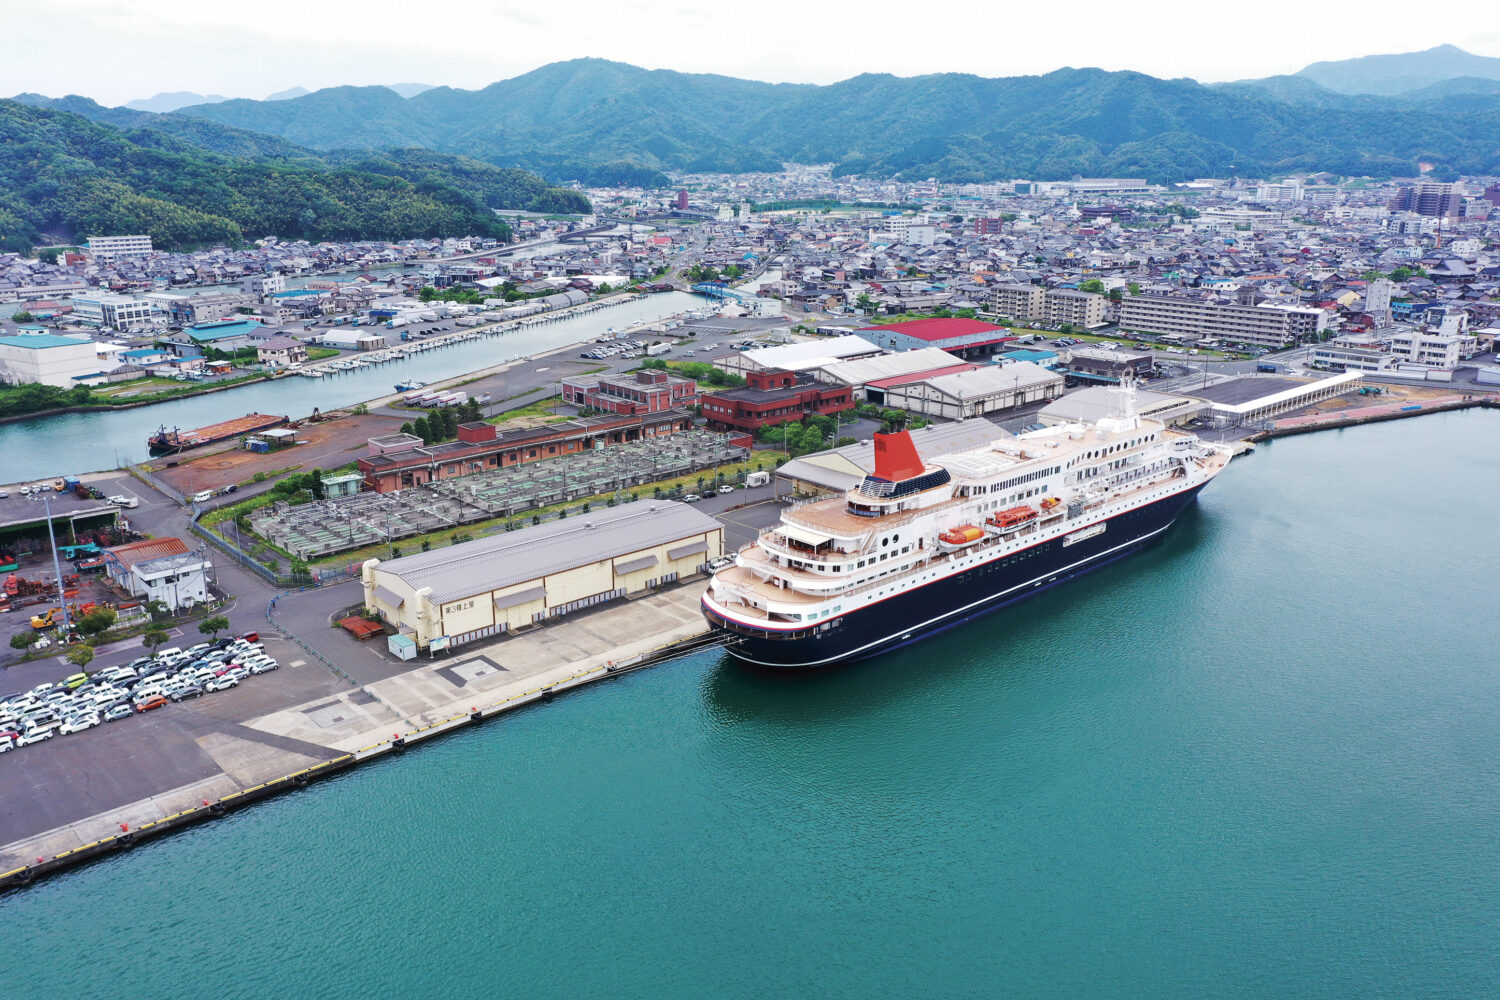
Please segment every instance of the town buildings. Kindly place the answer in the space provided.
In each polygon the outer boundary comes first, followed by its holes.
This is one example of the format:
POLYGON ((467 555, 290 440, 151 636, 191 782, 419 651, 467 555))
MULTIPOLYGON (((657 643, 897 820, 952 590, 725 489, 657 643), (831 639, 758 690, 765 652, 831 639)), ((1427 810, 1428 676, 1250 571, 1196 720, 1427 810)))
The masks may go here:
POLYGON ((1170 336, 1187 341, 1211 340, 1276 348, 1318 337, 1327 323, 1322 309, 1270 303, 1223 302, 1167 295, 1145 294, 1126 297, 1121 303, 1119 324, 1122 330, 1170 336))
POLYGON ((105 571, 111 583, 131 596, 146 601, 160 601, 171 612, 209 600, 209 573, 211 563, 203 552, 190 550, 182 539, 168 536, 148 539, 106 549, 103 553, 105 571))

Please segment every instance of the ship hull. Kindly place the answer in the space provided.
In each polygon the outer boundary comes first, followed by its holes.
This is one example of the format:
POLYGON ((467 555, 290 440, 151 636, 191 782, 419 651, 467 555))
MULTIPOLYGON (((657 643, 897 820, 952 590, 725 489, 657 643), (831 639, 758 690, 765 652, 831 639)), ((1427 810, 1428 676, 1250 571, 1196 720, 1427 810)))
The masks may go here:
MULTIPOLYGON (((1104 530, 1066 546, 1063 535, 1009 555, 1001 556, 945 578, 910 588, 822 624, 777 634, 730 620, 705 603, 702 608, 710 625, 731 637, 724 650, 746 663, 766 670, 805 670, 822 668, 889 652, 968 622, 1121 559, 1161 536, 1207 483, 1201 484, 1098 523, 1104 530)), ((1078 530, 1094 526, 1084 520, 1078 530)))

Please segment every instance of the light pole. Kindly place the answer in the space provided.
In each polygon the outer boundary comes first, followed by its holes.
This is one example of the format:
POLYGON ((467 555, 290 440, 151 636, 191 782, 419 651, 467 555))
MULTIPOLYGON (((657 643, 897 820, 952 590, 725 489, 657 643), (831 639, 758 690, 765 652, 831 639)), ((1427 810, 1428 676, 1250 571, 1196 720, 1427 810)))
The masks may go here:
POLYGON ((65 640, 71 630, 66 599, 64 592, 63 577, 61 572, 53 528, 52 516, 50 510, 50 497, 43 493, 41 497, 46 515, 49 541, 56 579, 62 617, 62 634, 65 640))

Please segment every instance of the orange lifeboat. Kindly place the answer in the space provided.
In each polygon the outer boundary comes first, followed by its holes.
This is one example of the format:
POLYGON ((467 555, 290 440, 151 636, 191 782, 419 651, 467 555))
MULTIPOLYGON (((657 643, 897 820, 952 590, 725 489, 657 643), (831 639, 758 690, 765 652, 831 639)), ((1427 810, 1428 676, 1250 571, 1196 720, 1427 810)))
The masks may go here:
POLYGON ((987 519, 986 524, 993 530, 1006 533, 1016 530, 1038 517, 1038 510, 1028 505, 1021 505, 996 512, 987 519))
POLYGON ((1043 511, 1050 511, 1061 503, 1060 497, 1050 497, 1045 499, 1041 502, 1040 506, 1043 511))
POLYGON ((979 527, 972 525, 960 525, 954 528, 940 533, 938 537, 940 548, 950 551, 970 545, 983 538, 984 532, 979 527))

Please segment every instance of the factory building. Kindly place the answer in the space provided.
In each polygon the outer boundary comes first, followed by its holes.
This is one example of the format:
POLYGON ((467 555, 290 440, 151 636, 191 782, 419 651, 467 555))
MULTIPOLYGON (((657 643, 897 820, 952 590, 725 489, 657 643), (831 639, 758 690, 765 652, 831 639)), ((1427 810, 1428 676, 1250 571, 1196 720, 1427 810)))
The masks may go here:
POLYGON ((526 628, 563 614, 652 589, 692 575, 723 554, 723 527, 718 521, 688 505, 665 501, 641 501, 389 561, 367 560, 361 569, 365 604, 422 648, 440 649, 526 628))

